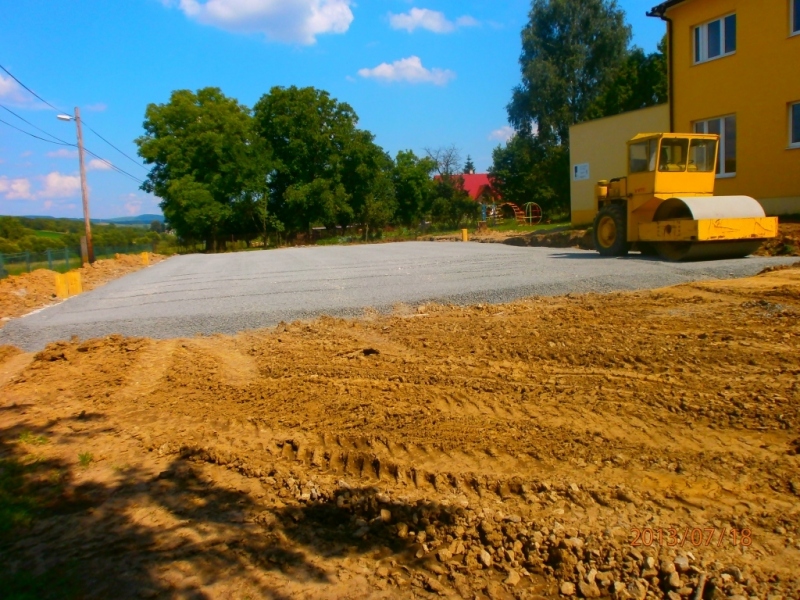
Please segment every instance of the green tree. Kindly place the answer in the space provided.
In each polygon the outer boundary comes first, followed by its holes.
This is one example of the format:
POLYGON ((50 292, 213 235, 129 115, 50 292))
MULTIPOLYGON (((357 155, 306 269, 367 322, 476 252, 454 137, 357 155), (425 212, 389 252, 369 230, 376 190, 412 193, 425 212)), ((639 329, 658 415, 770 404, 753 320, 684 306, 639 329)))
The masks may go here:
POLYGON ((384 196, 376 191, 382 172, 390 169, 391 161, 374 142, 372 134, 357 128, 358 117, 350 106, 331 97, 327 92, 310 87, 299 88, 293 86, 288 88, 275 87, 258 101, 253 110, 257 131, 264 144, 271 149, 274 164, 268 182, 271 210, 291 231, 308 230, 315 224, 345 226, 364 215, 364 205, 368 200, 373 205, 384 196))
POLYGON ((216 250, 220 238, 235 228, 231 220, 239 203, 253 201, 247 190, 257 186, 268 170, 268 153, 255 137, 249 109, 215 88, 204 88, 195 93, 187 90, 173 91, 169 103, 148 105, 144 124, 145 134, 136 140, 140 155, 152 168, 142 188, 162 198, 161 207, 165 216, 180 237, 186 240, 206 240, 206 250, 216 250))
POLYGON ((26 234, 25 228, 20 220, 16 218, 7 216, 0 217, 0 238, 4 238, 11 241, 23 238, 26 234))
POLYGON ((516 131, 526 134, 536 132, 545 144, 568 144, 568 132, 570 126, 585 119, 626 58, 631 31, 616 0, 533 0, 528 23, 522 32, 522 52, 520 59, 522 82, 515 88, 508 109, 509 120, 516 131))
POLYGON ((545 144, 538 136, 519 134, 512 137, 505 146, 498 146, 493 152, 493 164, 490 170, 493 186, 503 199, 521 206, 528 202, 536 202, 546 212, 551 214, 569 210, 569 152, 565 146, 545 144))
POLYGON ((475 166, 472 160, 470 155, 468 155, 467 158, 463 171, 464 174, 471 174, 475 172, 475 166))
POLYGON ((434 187, 431 175, 436 167, 436 163, 429 157, 417 157, 411 150, 398 152, 394 164, 391 176, 397 200, 396 217, 397 221, 406 226, 411 226, 418 223, 430 209, 430 205, 434 194, 434 187))
POLYGON ((159 220, 153 220, 150 225, 149 230, 153 232, 159 233, 163 233, 164 229, 163 223, 159 220))

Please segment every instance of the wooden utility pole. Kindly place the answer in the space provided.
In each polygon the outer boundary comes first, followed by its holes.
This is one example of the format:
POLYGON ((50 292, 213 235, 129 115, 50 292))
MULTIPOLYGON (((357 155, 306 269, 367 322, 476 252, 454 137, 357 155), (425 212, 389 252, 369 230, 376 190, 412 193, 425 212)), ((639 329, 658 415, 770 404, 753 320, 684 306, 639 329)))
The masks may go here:
POLYGON ((88 187, 86 173, 82 132, 80 113, 79 107, 75 107, 75 118, 77 130, 77 138, 79 157, 82 198, 86 240, 88 261, 91 264, 95 262, 92 238, 88 198, 88 187))

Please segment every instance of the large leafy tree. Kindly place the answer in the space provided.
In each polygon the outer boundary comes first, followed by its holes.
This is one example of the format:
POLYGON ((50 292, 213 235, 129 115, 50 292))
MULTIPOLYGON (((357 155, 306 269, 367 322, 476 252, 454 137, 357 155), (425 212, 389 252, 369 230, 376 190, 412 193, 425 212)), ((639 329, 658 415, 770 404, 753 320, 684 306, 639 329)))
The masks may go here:
MULTIPOLYGON (((258 101, 254 108, 256 129, 263 143, 271 149, 274 161, 268 184, 272 210, 290 230, 308 230, 317 223, 327 226, 344 225, 379 212, 375 204, 392 200, 380 190, 386 189, 381 177, 391 167, 391 159, 374 143, 372 134, 357 128, 358 116, 348 104, 339 102, 324 91, 310 87, 299 88, 293 86, 288 88, 276 87, 258 101), (372 207, 365 212, 366 202, 372 207)), ((383 207, 391 213, 391 205, 383 207)))
POLYGON ((406 226, 411 226, 419 222, 430 209, 430 204, 433 198, 434 188, 431 175, 436 168, 436 162, 429 157, 417 157, 413 151, 398 151, 391 176, 395 191, 397 204, 396 215, 397 221, 406 226))
POLYGON ((632 48, 626 58, 595 103, 588 116, 594 118, 619 114, 667 102, 668 98, 668 87, 666 47, 666 35, 661 41, 656 52, 648 54, 638 47, 632 48))
POLYGON ((626 58, 631 34, 630 28, 625 22, 624 12, 618 7, 616 0, 533 0, 528 23, 522 32, 522 52, 520 58, 522 81, 515 89, 508 110, 509 120, 518 132, 527 133, 538 131, 538 136, 547 144, 567 143, 569 127, 585 119, 626 58))
POLYGON ((249 109, 215 88, 205 88, 195 92, 184 90, 175 91, 167 104, 149 104, 144 124, 145 134, 136 140, 141 157, 152 167, 142 189, 162 198, 161 206, 165 217, 181 238, 189 240, 205 240, 207 249, 215 249, 221 237, 237 229, 231 217, 242 210, 241 204, 253 201, 246 192, 257 185, 267 172, 267 153, 254 134, 249 109))
POLYGON ((528 202, 536 202, 545 211, 551 214, 568 211, 569 201, 569 178, 563 175, 569 172, 569 152, 564 146, 546 145, 539 137, 528 134, 517 134, 510 139, 505 146, 498 146, 493 153, 493 164, 490 170, 493 186, 503 199, 521 206, 528 202))

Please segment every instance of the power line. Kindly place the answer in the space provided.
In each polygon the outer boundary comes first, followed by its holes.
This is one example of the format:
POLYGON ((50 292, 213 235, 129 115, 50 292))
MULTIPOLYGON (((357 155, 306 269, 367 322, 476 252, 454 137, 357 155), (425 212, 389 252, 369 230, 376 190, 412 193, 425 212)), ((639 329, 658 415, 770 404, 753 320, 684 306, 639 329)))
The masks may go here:
POLYGON ((20 132, 29 136, 40 140, 46 142, 58 145, 77 147, 76 144, 72 144, 65 142, 59 142, 51 140, 46 139, 26 131, 7 122, 1 119, 0 118, 0 122, 20 132))
POLYGON ((24 84, 11 73, 4 67, 0 64, 0 69, 7 73, 10 77, 31 94, 38 99, 54 110, 58 111, 60 110, 45 100, 24 84))
POLYGON ((5 106, 0 105, 0 107, 19 119, 43 133, 63 144, 68 144, 68 143, 44 130, 30 122, 25 119, 16 113, 5 106))
POLYGON ((109 161, 96 154, 90 150, 84 147, 84 151, 99 160, 106 164, 111 168, 121 174, 123 174, 129 177, 138 183, 142 185, 143 181, 113 164, 109 161))
MULTIPOLYGON (((0 119, 0 122, 16 130, 33 138, 49 143, 57 145, 73 147, 76 149, 77 145, 61 141, 53 141, 33 134, 11 124, 4 120, 0 119)), ((142 180, 118 167, 90 150, 84 147, 84 151, 104 163, 117 172, 129 177, 138 183, 143 184, 142 180)))
MULTIPOLYGON (((66 142, 34 125, 4 106, 0 106, 10 113, 41 132, 58 141, 52 141, 35 135, 21 129, 5 121, 0 120, 3 123, 25 134, 37 139, 54 144, 77 147, 77 145, 66 142)), ((100 156, 84 147, 85 152, 106 164, 111 168, 119 173, 129 177, 141 185, 142 180, 118 167, 100 156)), ((35 97, 57 112, 61 112, 60 110, 42 98, 13 75, 4 67, 0 64, 0 69, 7 73, 12 79, 35 97)), ((101 139, 130 160, 146 170, 145 167, 117 148, 112 144, 91 128, 82 119, 82 123, 101 139)))
POLYGON ((146 167, 115 146, 94 130, 82 119, 82 124, 86 126, 93 133, 103 141, 125 157, 130 161, 146 171, 148 170, 146 167))

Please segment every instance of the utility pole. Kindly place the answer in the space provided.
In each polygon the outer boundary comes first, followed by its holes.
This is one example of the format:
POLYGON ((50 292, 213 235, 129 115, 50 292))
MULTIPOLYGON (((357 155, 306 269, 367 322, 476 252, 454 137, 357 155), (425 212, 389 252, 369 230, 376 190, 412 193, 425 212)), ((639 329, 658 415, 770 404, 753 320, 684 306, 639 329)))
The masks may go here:
POLYGON ((75 107, 75 117, 77 132, 77 138, 79 157, 82 198, 88 261, 91 264, 95 262, 92 238, 88 198, 88 187, 86 175, 84 152, 80 111, 79 107, 75 107))
POLYGON ((86 256, 89 263, 91 264, 95 262, 95 257, 93 247, 89 209, 88 187, 86 175, 83 140, 80 113, 79 107, 75 107, 75 113, 74 117, 69 115, 63 114, 56 115, 58 119, 64 121, 74 120, 76 122, 81 184, 83 211, 84 216, 86 247, 86 256))

